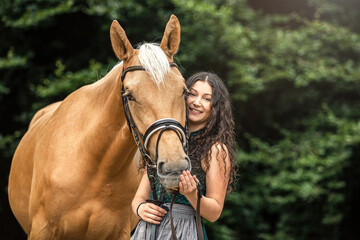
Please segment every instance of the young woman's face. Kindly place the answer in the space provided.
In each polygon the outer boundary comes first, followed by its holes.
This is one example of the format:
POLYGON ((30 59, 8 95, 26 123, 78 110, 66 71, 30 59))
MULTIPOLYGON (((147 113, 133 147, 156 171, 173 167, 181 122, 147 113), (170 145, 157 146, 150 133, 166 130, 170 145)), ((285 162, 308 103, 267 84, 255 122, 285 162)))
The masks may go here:
POLYGON ((208 82, 198 80, 189 90, 189 93, 187 99, 187 109, 189 126, 194 130, 198 130, 204 127, 211 116, 211 110, 212 88, 208 82))

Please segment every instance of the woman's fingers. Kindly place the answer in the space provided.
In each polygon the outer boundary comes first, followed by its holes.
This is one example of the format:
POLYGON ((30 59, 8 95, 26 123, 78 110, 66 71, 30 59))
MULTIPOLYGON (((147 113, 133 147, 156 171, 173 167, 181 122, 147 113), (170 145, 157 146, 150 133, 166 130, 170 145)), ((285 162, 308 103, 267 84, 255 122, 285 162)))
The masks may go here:
POLYGON ((144 221, 155 224, 160 224, 160 222, 165 214, 166 214, 166 210, 156 205, 151 203, 146 203, 144 207, 143 212, 141 216, 144 221))
POLYGON ((162 218, 158 217, 158 216, 147 213, 145 213, 143 219, 144 221, 155 224, 160 224, 160 222, 162 218))
POLYGON ((156 212, 158 212, 162 215, 160 216, 164 216, 167 212, 166 210, 161 207, 151 203, 150 205, 151 209, 155 211, 156 212))
POLYGON ((192 188, 196 187, 196 183, 193 177, 189 171, 185 171, 185 179, 189 187, 191 186, 192 188))
POLYGON ((191 187, 191 183, 188 172, 186 170, 184 176, 185 174, 185 181, 187 186, 191 187))
POLYGON ((180 193, 185 194, 191 193, 197 190, 197 184, 196 180, 197 180, 196 176, 192 176, 190 172, 188 171, 183 171, 182 175, 180 176, 180 180, 179 185, 180 193))

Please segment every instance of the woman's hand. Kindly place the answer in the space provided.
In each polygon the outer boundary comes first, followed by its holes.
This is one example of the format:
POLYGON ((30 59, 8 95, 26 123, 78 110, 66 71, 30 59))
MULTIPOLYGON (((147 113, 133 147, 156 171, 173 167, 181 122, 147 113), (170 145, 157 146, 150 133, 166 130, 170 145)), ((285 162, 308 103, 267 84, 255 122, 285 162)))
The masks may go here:
POLYGON ((196 197, 197 195, 197 182, 199 182, 195 175, 190 175, 192 174, 188 171, 183 171, 182 175, 180 176, 179 189, 180 193, 184 195, 188 198, 189 197, 196 197))
POLYGON ((141 218, 143 220, 150 223, 156 224, 160 224, 160 222, 164 216, 167 212, 162 208, 152 203, 143 203, 139 206, 138 210, 138 214, 141 218))

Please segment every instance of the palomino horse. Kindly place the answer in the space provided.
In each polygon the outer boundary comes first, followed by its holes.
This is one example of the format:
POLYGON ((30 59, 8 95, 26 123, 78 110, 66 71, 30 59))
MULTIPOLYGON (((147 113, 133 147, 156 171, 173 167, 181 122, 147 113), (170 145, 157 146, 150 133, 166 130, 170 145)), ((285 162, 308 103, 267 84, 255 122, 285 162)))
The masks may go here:
MULTIPOLYGON (((184 126, 186 116, 185 112, 184 93, 186 89, 185 82, 180 72, 171 63, 180 43, 180 25, 178 20, 173 14, 166 26, 160 46, 145 44, 138 49, 133 49, 124 31, 117 21, 113 21, 110 31, 112 45, 116 54, 123 62, 111 70, 105 77, 91 85, 84 86, 71 94, 61 102, 52 104, 37 112, 26 133, 18 146, 13 158, 9 180, 9 198, 12 211, 30 239, 129 239, 131 231, 139 219, 131 212, 131 202, 139 183, 140 176, 137 163, 133 159, 138 148, 129 129, 122 102, 122 96, 126 97, 127 107, 131 110, 132 118, 141 134, 154 122, 160 119, 170 119, 184 126), (135 65, 141 65, 145 71, 128 71, 122 82, 121 77, 124 70, 135 65)), ((161 170, 164 187, 173 188, 172 183, 175 175, 179 176, 182 170, 191 168, 177 130, 161 132, 161 140, 158 132, 152 133, 147 145, 148 153, 153 160, 156 154, 158 161, 157 169, 161 170)))

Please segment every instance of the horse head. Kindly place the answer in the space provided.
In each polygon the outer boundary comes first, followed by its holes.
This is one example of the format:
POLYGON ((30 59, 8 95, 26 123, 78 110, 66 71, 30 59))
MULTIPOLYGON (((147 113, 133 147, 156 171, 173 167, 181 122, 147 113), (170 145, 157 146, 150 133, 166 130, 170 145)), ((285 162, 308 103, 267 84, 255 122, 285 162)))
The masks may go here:
POLYGON ((166 26, 164 34, 160 45, 144 43, 138 50, 133 48, 124 31, 117 21, 113 22, 110 30, 111 40, 114 51, 119 59, 122 60, 122 73, 119 74, 118 81, 119 94, 122 94, 124 111, 130 128, 143 156, 142 163, 147 162, 148 166, 156 166, 157 174, 162 185, 168 190, 178 187, 180 176, 183 170, 191 170, 191 164, 184 148, 186 144, 186 138, 184 129, 186 120, 186 110, 184 98, 187 91, 185 81, 173 62, 173 57, 177 51, 180 41, 180 24, 177 18, 173 14, 166 26))

